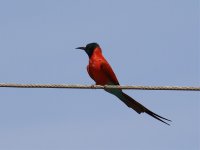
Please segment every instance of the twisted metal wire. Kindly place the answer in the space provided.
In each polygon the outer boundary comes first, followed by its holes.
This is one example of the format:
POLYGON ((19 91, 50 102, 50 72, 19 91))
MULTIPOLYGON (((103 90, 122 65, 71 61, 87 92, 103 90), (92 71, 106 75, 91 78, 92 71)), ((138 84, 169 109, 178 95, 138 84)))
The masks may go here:
POLYGON ((71 84, 25 84, 7 83, 0 83, 0 87, 19 88, 60 88, 77 89, 108 89, 108 88, 112 89, 116 89, 137 90, 168 90, 185 91, 200 91, 200 87, 186 86, 139 86, 121 85, 107 85, 103 86, 99 85, 89 85, 71 84))

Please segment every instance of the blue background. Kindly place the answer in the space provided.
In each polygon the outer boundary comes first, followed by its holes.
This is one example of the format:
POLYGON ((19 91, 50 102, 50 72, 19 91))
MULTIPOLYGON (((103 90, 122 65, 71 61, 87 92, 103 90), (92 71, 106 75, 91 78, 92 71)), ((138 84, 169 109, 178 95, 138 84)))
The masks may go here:
MULTIPOLYGON (((84 52, 74 49, 79 46, 83 46, 91 42, 98 42, 101 46, 104 54, 112 66, 121 84, 126 85, 141 85, 164 86, 168 85, 179 86, 200 86, 200 80, 199 13, 199 0, 126 0, 120 1, 108 0, 95 1, 89 0, 70 0, 66 1, 40 0, 29 1, 25 0, 0 0, 0 61, 1 75, 0 82, 27 83, 88 84, 95 84, 88 75, 86 69, 88 58, 84 52)), ((200 150, 200 92, 166 91, 144 91, 130 90, 125 92, 155 112, 172 120, 171 127, 163 124, 145 114, 140 115, 128 108, 115 97, 101 90, 57 89, 26 89, 0 88, 0 150, 62 150, 66 149, 75 150, 161 150, 200 150)))

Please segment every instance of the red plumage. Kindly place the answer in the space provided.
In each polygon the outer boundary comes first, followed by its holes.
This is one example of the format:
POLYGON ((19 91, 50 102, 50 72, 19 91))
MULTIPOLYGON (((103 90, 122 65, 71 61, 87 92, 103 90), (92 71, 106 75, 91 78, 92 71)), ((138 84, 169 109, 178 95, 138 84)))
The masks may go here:
MULTIPOLYGON (((89 74, 91 78, 95 81, 97 85, 119 85, 118 79, 117 78, 114 72, 109 64, 102 54, 102 51, 100 47, 97 43, 91 43, 84 47, 78 47, 78 49, 86 50, 85 51, 89 57, 89 63, 87 67, 88 74, 89 74)), ((120 89, 106 89, 104 90, 116 96, 122 101, 129 107, 136 111, 139 114, 144 112, 148 114, 158 120, 168 125, 170 124, 165 121, 172 121, 170 120, 165 118, 151 111, 135 100, 126 94, 120 89)))

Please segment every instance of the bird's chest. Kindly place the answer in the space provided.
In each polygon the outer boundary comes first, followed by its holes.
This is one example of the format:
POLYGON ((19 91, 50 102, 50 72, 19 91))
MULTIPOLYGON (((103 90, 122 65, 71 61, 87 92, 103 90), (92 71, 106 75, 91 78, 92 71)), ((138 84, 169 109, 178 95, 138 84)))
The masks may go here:
POLYGON ((102 70, 101 66, 102 64, 102 60, 100 59, 96 59, 94 60, 90 60, 89 63, 88 68, 88 72, 92 79, 95 80, 96 84, 101 84, 105 82, 107 82, 107 80, 105 80, 105 75, 102 70))
POLYGON ((99 58, 99 60, 90 60, 89 63, 88 67, 90 74, 91 72, 93 76, 98 76, 101 72, 101 66, 102 62, 99 58))

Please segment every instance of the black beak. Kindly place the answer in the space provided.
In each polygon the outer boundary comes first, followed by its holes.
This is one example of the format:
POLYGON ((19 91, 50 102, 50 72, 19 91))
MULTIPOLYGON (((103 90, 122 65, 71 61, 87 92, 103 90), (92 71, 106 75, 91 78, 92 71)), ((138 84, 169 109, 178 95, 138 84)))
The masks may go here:
POLYGON ((75 48, 78 49, 85 50, 85 47, 79 47, 75 48))

